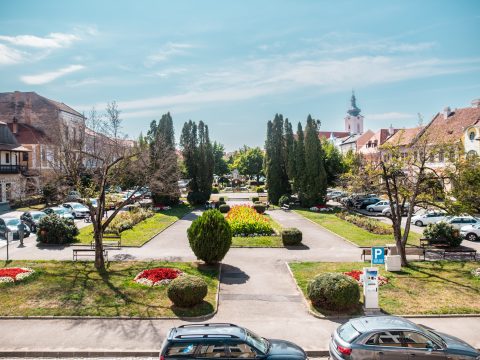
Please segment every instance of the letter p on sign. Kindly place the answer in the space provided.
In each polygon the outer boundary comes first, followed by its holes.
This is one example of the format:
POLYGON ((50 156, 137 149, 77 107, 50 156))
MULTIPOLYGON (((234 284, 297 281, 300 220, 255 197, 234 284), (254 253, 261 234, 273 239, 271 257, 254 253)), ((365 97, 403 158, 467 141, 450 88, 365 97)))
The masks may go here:
POLYGON ((373 247, 371 248, 372 260, 372 264, 384 264, 385 262, 385 251, 384 247, 373 247))

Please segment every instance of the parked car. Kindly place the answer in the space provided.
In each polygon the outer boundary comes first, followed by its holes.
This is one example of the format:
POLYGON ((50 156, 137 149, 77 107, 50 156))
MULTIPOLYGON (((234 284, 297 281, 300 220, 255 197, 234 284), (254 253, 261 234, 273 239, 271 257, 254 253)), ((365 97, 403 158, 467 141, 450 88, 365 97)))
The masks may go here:
POLYGON ((415 224, 415 225, 420 227, 425 226, 429 224, 437 223, 439 221, 445 220, 447 216, 448 215, 444 212, 440 211, 429 211, 425 213, 413 216, 411 219, 411 223, 415 224))
POLYGON ((29 212, 24 212, 20 217, 21 221, 25 224, 30 228, 32 232, 36 232, 37 227, 40 220, 47 215, 45 212, 41 211, 27 211, 29 212))
POLYGON ((480 239, 480 224, 472 224, 474 225, 469 225, 465 226, 460 229, 460 235, 464 238, 471 241, 476 241, 480 239))
POLYGON ((67 211, 71 213, 74 218, 84 218, 90 214, 89 210, 87 207, 80 203, 74 202, 63 203, 62 205, 67 211))
POLYGON ((371 205, 369 205, 365 208, 370 212, 380 212, 384 210, 385 209, 390 207, 390 202, 386 200, 383 200, 371 205))
POLYGON ((183 325, 170 330, 160 352, 160 359, 163 360, 188 358, 193 359, 218 358, 222 359, 241 358, 262 359, 266 360, 275 359, 304 360, 308 358, 303 349, 293 343, 282 340, 268 340, 259 336, 247 329, 231 324, 212 323, 208 324, 199 324, 183 325))
MULTIPOLYGON (((403 216, 407 215, 409 207, 410 206, 409 203, 406 203, 402 206, 401 211, 402 209, 402 214, 403 216)), ((382 215, 387 217, 391 216, 391 211, 390 206, 389 206, 382 210, 382 215)))
POLYGON ((82 198, 79 192, 77 191, 71 190, 73 191, 69 191, 65 200, 69 202, 75 202, 81 200, 82 198))
POLYGON ((454 360, 479 359, 480 352, 465 342, 455 337, 432 330, 400 317, 390 316, 372 316, 352 319, 336 329, 332 335, 329 347, 330 358, 336 360, 348 359, 353 360, 388 359, 450 359, 454 360))
POLYGON ((66 208, 62 207, 51 207, 43 210, 43 212, 47 214, 47 215, 54 214, 55 214, 63 218, 70 219, 68 220, 74 221, 74 217, 73 216, 66 208))
POLYGON ((342 198, 342 197, 346 194, 342 191, 334 190, 336 191, 327 192, 327 194, 326 196, 328 200, 334 200, 342 198))
MULTIPOLYGON (((18 226, 23 222, 19 219, 21 218, 6 217, 4 218, 0 218, 0 234, 3 238, 7 238, 7 232, 13 232, 13 239, 19 239, 19 231, 18 226)), ((28 226, 25 226, 26 228, 24 232, 24 237, 26 237, 30 236, 30 230, 28 226)))
POLYGON ((364 209, 369 205, 375 204, 381 201, 381 199, 377 198, 366 198, 360 201, 355 204, 355 207, 359 209, 364 209))
POLYGON ((463 227, 469 225, 473 225, 480 224, 480 219, 472 217, 473 216, 453 216, 445 219, 444 221, 449 224, 453 226, 454 228, 459 230, 463 227))

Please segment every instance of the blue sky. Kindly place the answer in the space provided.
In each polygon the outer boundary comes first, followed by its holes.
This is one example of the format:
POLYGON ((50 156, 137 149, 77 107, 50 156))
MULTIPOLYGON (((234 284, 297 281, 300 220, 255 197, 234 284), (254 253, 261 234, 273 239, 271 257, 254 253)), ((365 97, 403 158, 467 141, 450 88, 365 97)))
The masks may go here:
POLYGON ((469 106, 471 100, 480 97, 480 1, 451 0, 417 1, 189 1, 46 1, 0 1, 0 91, 33 91, 86 112, 93 106, 102 111, 108 101, 116 100, 122 112, 123 129, 131 138, 147 130, 149 122, 168 111, 172 112, 177 136, 187 119, 206 121, 209 126, 212 139, 219 140, 230 151, 244 144, 251 146, 263 145, 267 123, 278 111, 294 122, 304 121, 309 114, 322 121, 322 130, 344 130, 343 120, 352 88, 356 92, 358 103, 365 118, 365 128, 416 126, 419 112, 427 120, 447 105, 453 108, 469 106))

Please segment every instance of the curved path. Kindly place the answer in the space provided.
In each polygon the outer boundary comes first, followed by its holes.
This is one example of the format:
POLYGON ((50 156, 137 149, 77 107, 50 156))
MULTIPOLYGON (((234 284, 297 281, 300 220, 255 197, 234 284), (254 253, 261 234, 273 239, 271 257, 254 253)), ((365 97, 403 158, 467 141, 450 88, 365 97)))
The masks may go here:
MULTIPOLYGON (((278 210, 270 213, 273 218, 284 227, 296 227, 302 229, 305 247, 299 250, 279 249, 251 249, 241 248, 231 249, 224 260, 220 288, 220 304, 218 312, 210 321, 235 323, 250 328, 265 337, 288 339, 297 343, 307 350, 325 351, 332 331, 340 324, 335 321, 315 318, 309 314, 302 297, 289 273, 286 261, 359 261, 360 249, 293 212, 285 212, 278 210)), ((20 320, 8 319, 0 321, 0 351, 13 350, 95 350, 99 351, 130 350, 158 350, 168 329, 183 322, 179 320, 124 320, 110 319, 104 320, 86 319, 20 320)), ((187 215, 140 248, 124 248, 120 250, 109 250, 110 258, 127 260, 158 259, 181 261, 196 260, 188 245, 186 231, 191 221, 201 212, 195 212, 187 215)), ((480 339, 477 335, 480 331, 480 322, 478 318, 451 318, 447 319, 425 318, 417 321, 461 337, 480 348, 480 339)), ((38 248, 30 241, 25 248, 13 248, 11 254, 13 259, 48 259, 71 260, 71 248, 38 248)))

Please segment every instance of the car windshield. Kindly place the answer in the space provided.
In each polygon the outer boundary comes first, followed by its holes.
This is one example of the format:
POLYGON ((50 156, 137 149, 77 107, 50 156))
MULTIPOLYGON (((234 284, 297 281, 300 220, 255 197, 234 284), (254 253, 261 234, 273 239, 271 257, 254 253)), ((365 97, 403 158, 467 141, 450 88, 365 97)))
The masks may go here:
POLYGON ((33 219, 34 219, 36 220, 41 218, 47 215, 43 213, 37 213, 32 215, 33 219))
POLYGON ((357 338, 360 334, 350 323, 347 323, 343 325, 338 329, 338 334, 342 340, 347 341, 345 342, 350 342, 357 338))
POLYGON ((20 220, 18 219, 10 219, 12 220, 8 220, 6 223, 7 226, 18 226, 20 224, 20 220))
POLYGON ((60 208, 56 209, 53 210, 55 214, 61 215, 65 214, 65 210, 64 210, 60 208))
POLYGON ((72 208, 82 210, 80 209, 84 209, 84 206, 80 204, 72 204, 72 208))
POLYGON ((269 348, 269 344, 267 340, 255 334, 248 330, 246 330, 246 339, 248 343, 249 343, 259 350, 264 354, 266 354, 267 353, 269 348))

